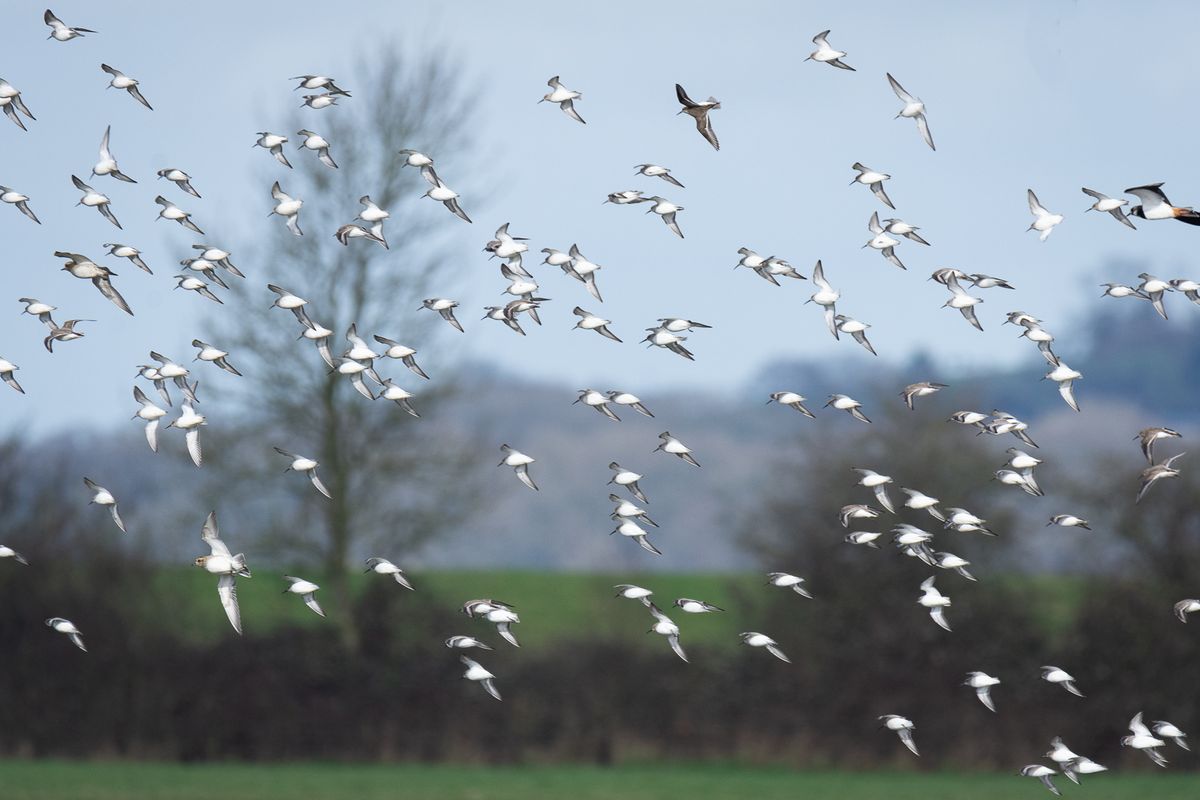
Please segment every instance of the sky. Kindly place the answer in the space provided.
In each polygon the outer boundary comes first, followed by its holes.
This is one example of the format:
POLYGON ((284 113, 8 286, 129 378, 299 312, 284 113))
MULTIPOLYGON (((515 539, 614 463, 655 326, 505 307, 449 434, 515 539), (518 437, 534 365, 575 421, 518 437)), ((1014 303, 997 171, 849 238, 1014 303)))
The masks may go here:
MULTIPOLYGON (((824 327, 808 281, 774 287, 736 265, 739 246, 786 258, 806 276, 818 258, 843 296, 838 310, 869 323, 879 358, 894 362, 930 352, 948 372, 990 364, 1027 363, 1035 379, 1043 372, 1037 351, 998 323, 1017 307, 1038 315, 1059 335, 1058 354, 1071 360, 1071 324, 1101 302, 1099 280, 1137 281, 1112 267, 1120 261, 1148 263, 1164 277, 1200 276, 1190 260, 1198 230, 1172 222, 1140 223, 1136 233, 1088 209, 1081 185, 1116 195, 1125 187, 1161 180, 1176 204, 1200 203, 1200 165, 1191 157, 1197 120, 1192 95, 1190 3, 1036 2, 995 4, 779 3, 633 4, 359 2, 341 19, 326 4, 298 0, 282 6, 213 2, 180 7, 132 2, 77 2, 54 5, 62 20, 100 32, 65 44, 47 40, 39 6, 9 11, 1 76, 16 86, 37 118, 27 134, 0 119, 0 183, 27 194, 45 225, 35 226, 10 206, 0 207, 0 355, 19 365, 28 396, 0 390, 0 427, 71 428, 119 424, 135 410, 130 395, 135 369, 155 347, 185 361, 209 303, 173 288, 173 262, 197 237, 157 217, 153 196, 161 191, 192 213, 212 242, 233 250, 276 224, 263 174, 271 159, 253 140, 300 105, 290 75, 331 74, 353 92, 355 59, 385 46, 438 53, 479 90, 475 152, 439 170, 448 182, 489 188, 461 201, 476 223, 451 229, 445 257, 455 263, 466 334, 456 340, 453 357, 576 388, 616 382, 640 395, 671 389, 733 393, 769 361, 797 357, 833 362, 873 358, 850 341, 835 342, 824 327), (499 301, 505 282, 480 248, 504 221, 537 250, 577 244, 597 264, 603 305, 550 266, 534 271, 551 306, 546 325, 520 340, 476 310, 499 301), (977 333, 943 303, 947 293, 926 276, 946 265, 1005 277, 1018 291, 986 290, 977 333), (120 232, 77 200, 69 175, 87 179, 107 124, 117 158, 136 186, 95 178, 125 228, 120 232), (116 283, 138 316, 125 317, 51 255, 58 249, 88 254, 120 273, 116 283), (92 318, 87 338, 46 354, 41 324, 19 314, 25 295, 58 305, 57 318, 92 318), (897 250, 906 273, 863 245, 873 210, 919 225, 931 248, 904 241, 897 250), (696 363, 636 344, 644 329, 663 316, 683 316, 713 325, 689 339, 696 363), (642 207, 601 205, 607 193, 636 187, 678 202, 682 241, 642 207), (676 81, 695 98, 717 97, 723 106, 711 117, 723 148, 714 152, 678 110, 676 81), (938 151, 929 151, 885 80, 888 71, 925 103, 938 151), (1043 244, 1028 228, 1027 187, 1067 220, 1043 244), (539 100, 553 74, 584 95, 576 104, 586 127, 539 100), (852 179, 855 160, 890 174, 894 214, 852 179), (813 34, 826 29, 856 73, 805 61, 813 34), (623 346, 571 328, 576 303, 611 319, 623 346), (139 78, 153 113, 107 85, 101 61, 139 78), (143 250, 155 276, 104 254, 103 242, 125 242, 143 250), (204 199, 189 198, 154 177, 167 165, 187 170, 204 199), (644 161, 668 166, 687 188, 633 174, 644 161)), ((236 260, 253 284, 271 280, 270 264, 236 260)), ((330 235, 339 220, 316 223, 316 235, 330 235)), ((337 108, 311 112, 313 130, 337 108)), ((397 308, 398 324, 417 311, 397 308)))

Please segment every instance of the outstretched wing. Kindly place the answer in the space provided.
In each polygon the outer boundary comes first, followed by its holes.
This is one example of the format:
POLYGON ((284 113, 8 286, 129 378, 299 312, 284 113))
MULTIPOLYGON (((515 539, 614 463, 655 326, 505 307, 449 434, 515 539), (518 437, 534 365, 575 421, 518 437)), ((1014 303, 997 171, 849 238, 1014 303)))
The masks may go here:
POLYGON ((212 511, 207 517, 203 526, 201 534, 204 541, 209 545, 212 555, 232 556, 231 552, 227 546, 219 537, 219 531, 215 511, 212 511))
POLYGON ((233 628, 240 636, 242 633, 242 627, 236 589, 236 578, 232 575, 221 575, 218 582, 218 592, 222 605, 233 628))

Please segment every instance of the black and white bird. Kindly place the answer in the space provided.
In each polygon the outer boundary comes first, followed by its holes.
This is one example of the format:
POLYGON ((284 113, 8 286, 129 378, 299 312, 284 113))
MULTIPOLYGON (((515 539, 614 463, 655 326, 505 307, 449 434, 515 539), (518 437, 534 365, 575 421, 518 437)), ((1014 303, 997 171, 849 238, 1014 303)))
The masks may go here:
POLYGON ((980 702, 990 711, 996 711, 991 695, 991 687, 1002 683, 999 679, 980 671, 973 671, 968 673, 964 685, 973 688, 980 702))
POLYGON ((7 203, 13 205, 23 214, 31 220, 38 224, 41 224, 39 219, 28 205, 29 197, 21 193, 4 186, 0 186, 0 202, 7 203))
POLYGON ((74 645, 82 651, 87 653, 87 647, 86 647, 80 631, 71 621, 61 617, 54 617, 46 620, 45 624, 56 632, 66 635, 74 645))
MULTIPOLYGON (((363 573, 372 573, 384 575, 391 575, 397 583, 409 590, 413 590, 414 588, 405 575, 403 570, 387 559, 379 557, 373 557, 366 560, 366 569, 363 573)), ((484 646, 484 649, 491 649, 491 648, 484 646)))
POLYGON ((560 81, 559 76, 554 76, 548 80, 547 85, 552 89, 539 102, 549 102, 558 104, 563 113, 581 124, 587 124, 574 107, 574 100, 582 98, 580 92, 565 87, 560 81))
POLYGON ((764 648, 772 655, 778 659, 786 663, 791 663, 791 661, 779 647, 775 640, 763 633, 754 631, 741 632, 739 636, 744 644, 751 647, 760 647, 764 648))
POLYGON ((140 92, 139 81, 130 77, 113 67, 102 63, 100 69, 111 76, 108 88, 124 89, 134 99, 150 111, 154 109, 140 92))
POLYGON ((719 141, 713 128, 709 112, 721 108, 720 102, 711 96, 707 100, 698 102, 691 99, 681 85, 676 82, 675 87, 677 100, 684 107, 677 113, 682 114, 686 113, 694 119, 698 131, 709 144, 716 150, 720 149, 719 141))
POLYGON ((1172 205, 1161 188, 1164 184, 1160 182, 1126 189, 1125 193, 1134 195, 1142 202, 1130 208, 1129 213, 1140 218, 1149 220, 1175 219, 1190 225, 1200 225, 1200 213, 1189 207, 1179 207, 1172 205))
POLYGON ((284 575, 283 579, 288 583, 288 587, 283 591, 284 595, 289 593, 299 595, 303 601, 312 611, 320 616, 326 617, 316 598, 315 593, 320 589, 319 585, 302 578, 284 575))
POLYGON ((463 655, 459 659, 467 668, 463 675, 464 679, 480 683, 489 695, 498 700, 503 700, 494 682, 495 676, 475 660, 463 655))
POLYGON ((920 756, 913 734, 915 726, 912 721, 902 716, 888 713, 877 718, 884 723, 880 726, 896 733, 903 744, 915 755, 920 756))
POLYGON ((842 70, 855 71, 855 69, 841 60, 847 53, 833 48, 826 40, 831 30, 826 30, 813 37, 812 42, 817 45, 817 50, 813 51, 804 61, 813 60, 819 63, 823 63, 842 70))
POLYGON ((1081 191, 1096 200, 1088 209, 1110 214, 1113 218, 1132 229, 1137 229, 1126 215, 1122 207, 1128 204, 1128 200, 1113 198, 1095 190, 1083 187, 1081 191))
POLYGON ((284 472, 294 471, 306 474, 315 489, 328 499, 332 499, 330 492, 321 481, 316 472, 319 462, 307 457, 296 455, 275 446, 274 450, 279 454, 289 459, 290 463, 284 472))
POLYGON ((526 486, 534 490, 539 490, 529 473, 528 465, 535 463, 535 459, 519 451, 507 444, 502 444, 500 449, 504 452, 505 456, 497 466, 507 466, 513 468, 518 479, 526 486))

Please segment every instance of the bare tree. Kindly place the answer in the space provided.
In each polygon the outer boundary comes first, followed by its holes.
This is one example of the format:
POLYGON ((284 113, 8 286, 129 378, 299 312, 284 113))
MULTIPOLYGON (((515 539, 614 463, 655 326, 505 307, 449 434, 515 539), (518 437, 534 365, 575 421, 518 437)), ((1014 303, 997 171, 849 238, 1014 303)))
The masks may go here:
POLYGON ((329 604, 332 616, 349 608, 348 566, 372 547, 381 555, 402 558, 463 514, 467 504, 453 494, 463 451, 449 417, 437 411, 453 391, 453 381, 431 345, 446 327, 434 316, 416 312, 428 290, 446 291, 453 279, 438 246, 447 234, 471 230, 467 224, 422 195, 429 187, 416 169, 405 168, 400 149, 415 148, 435 156, 441 176, 449 182, 463 174, 472 98, 442 60, 403 55, 400 47, 388 47, 365 57, 334 108, 292 111, 281 133, 291 136, 291 170, 264 155, 261 205, 271 209, 270 185, 277 180, 288 194, 304 200, 298 237, 278 219, 263 220, 265 247, 249 247, 237 261, 251 276, 233 284, 233 299, 213 312, 207 327, 214 341, 229 349, 245 378, 222 382, 236 384, 239 428, 232 436, 227 413, 220 447, 214 447, 220 491, 234 491, 238 482, 249 485, 261 500, 258 518, 270 520, 260 544, 270 544, 278 555, 320 565, 337 602, 329 604), (298 338, 304 329, 290 313, 272 307, 266 283, 276 284, 308 300, 306 311, 313 321, 335 332, 327 339, 335 360, 350 344, 342 337, 353 323, 364 340, 378 334, 419 349, 418 362, 431 379, 422 379, 397 360, 377 359, 374 368, 414 394, 419 420, 388 399, 368 400, 323 361, 312 341, 298 338), (332 234, 357 216, 364 195, 391 214, 383 228, 390 250, 367 238, 352 239, 344 246, 332 234), (322 497, 303 476, 278 477, 289 462, 272 449, 277 446, 315 459, 331 498, 322 497), (298 151, 300 129, 312 129, 330 142, 334 169, 310 151, 298 151), (263 484, 276 484, 283 495, 270 492, 263 484))

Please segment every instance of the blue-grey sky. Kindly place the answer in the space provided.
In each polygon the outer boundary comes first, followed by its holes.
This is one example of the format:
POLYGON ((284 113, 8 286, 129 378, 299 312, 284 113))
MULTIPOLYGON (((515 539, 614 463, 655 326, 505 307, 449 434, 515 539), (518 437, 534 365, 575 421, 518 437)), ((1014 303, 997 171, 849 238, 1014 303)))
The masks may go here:
MULTIPOLYGON (((732 391, 764 363, 777 358, 871 359, 854 344, 829 337, 805 281, 777 288, 734 266, 740 246, 787 258, 807 276, 818 257, 843 296, 839 309, 869 323, 881 359, 901 359, 924 349, 948 365, 1027 360, 1036 375, 1041 364, 1034 348, 999 326, 1005 312, 1019 307, 1041 316, 1059 335, 1058 353, 1071 359, 1070 322, 1100 301, 1097 280, 1112 258, 1144 259, 1167 278, 1186 273, 1200 230, 1173 223, 1140 223, 1137 233, 1087 209, 1084 185, 1115 195, 1127 186, 1162 180, 1176 204, 1200 203, 1200 168, 1193 157, 1196 122, 1190 69, 1195 8, 1189 3, 1066 2, 966 3, 744 3, 637 4, 359 2, 342 10, 307 0, 272 5, 214 2, 175 5, 73 1, 53 5, 60 18, 100 33, 67 43, 47 42, 39 5, 9 10, 1 75, 17 87, 37 118, 27 134, 0 118, 0 183, 28 194, 44 225, 36 227, 10 206, 1 207, 0 355, 18 363, 28 397, 0 390, 0 424, 33 423, 43 428, 117 424, 133 411, 129 393, 135 369, 152 347, 189 360, 207 301, 172 289, 173 260, 195 237, 156 217, 158 191, 178 200, 217 243, 231 247, 274 224, 263 172, 270 155, 252 147, 256 130, 275 129, 300 101, 287 77, 308 72, 337 76, 354 92, 354 59, 376 47, 434 48, 480 89, 473 176, 440 165, 449 184, 488 186, 487 198, 463 194, 476 223, 455 228, 445 257, 454 263, 467 333, 456 341, 456 356, 493 360, 501 369, 579 386, 604 382, 644 394, 670 386, 732 391), (479 249, 506 220, 537 249, 577 244, 601 270, 602 305, 551 267, 535 270, 551 305, 546 325, 520 340, 474 310, 498 302, 505 283, 479 249), (900 217, 921 227, 932 248, 905 242, 897 251, 910 269, 902 273, 863 245, 870 214, 887 210, 862 186, 849 186, 855 160, 894 176, 886 186, 900 217), (983 293, 982 335, 941 304, 947 294, 925 277, 943 265, 1008 277, 1019 291, 983 293), (96 178, 126 230, 79 206, 69 175, 88 176, 105 125, 113 124, 112 149, 137 186, 96 178), (120 273, 117 283, 138 314, 130 319, 60 268, 54 249, 88 253, 120 273), (59 305, 58 317, 94 317, 86 339, 46 355, 38 322, 19 315, 21 295, 59 305), (667 314, 713 324, 690 341, 697 363, 636 345, 641 330, 667 314), (600 205, 608 192, 630 188, 663 194, 681 205, 682 242, 640 206, 600 205), (672 85, 678 81, 695 97, 717 96, 723 107, 712 116, 723 147, 715 153, 678 111, 672 85), (887 70, 925 102, 938 151, 929 152, 885 81, 887 70), (538 99, 554 74, 581 92, 582 127, 538 99), (1024 191, 1030 187, 1066 220, 1044 244, 1030 231, 1024 191), (576 303, 611 318, 624 347, 570 328, 576 303), (804 61, 815 33, 825 29, 857 73, 804 61), (140 79, 153 113, 106 86, 101 61, 140 79), (110 240, 139 246, 157 273, 150 277, 123 260, 99 257, 110 240), (204 199, 188 198, 153 177, 165 165, 187 169, 204 199), (687 189, 633 174, 641 161, 669 166, 687 189)), ((237 259, 255 285, 271 280, 271 264, 237 259)), ((342 220, 308 220, 313 235, 329 235, 342 220)), ((333 109, 310 113, 314 130, 333 109)), ((397 308, 399 324, 415 311, 397 308)))

